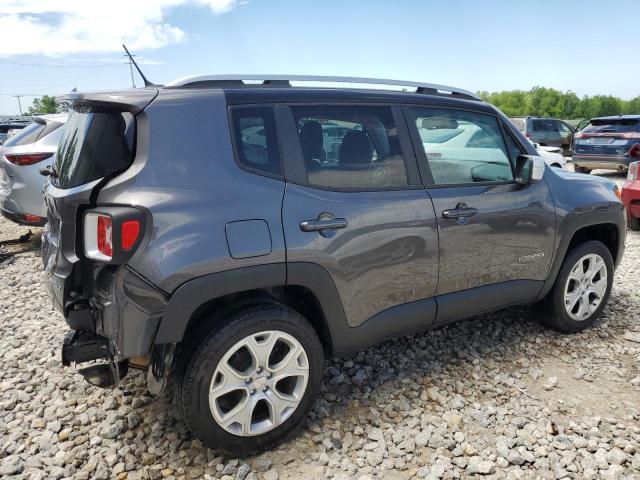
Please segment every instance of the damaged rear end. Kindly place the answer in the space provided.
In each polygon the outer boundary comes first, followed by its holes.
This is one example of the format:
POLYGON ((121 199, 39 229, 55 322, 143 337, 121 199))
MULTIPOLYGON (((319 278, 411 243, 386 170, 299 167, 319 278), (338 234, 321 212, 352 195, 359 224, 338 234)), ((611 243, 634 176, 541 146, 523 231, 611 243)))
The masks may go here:
POLYGON ((58 150, 56 164, 49 172, 50 180, 45 190, 48 221, 43 237, 42 252, 50 290, 70 329, 63 343, 62 364, 93 362, 90 366, 79 371, 94 385, 106 387, 116 384, 131 365, 146 369, 153 362, 158 379, 162 377, 161 367, 169 351, 153 351, 152 342, 166 302, 166 295, 126 265, 147 242, 152 229, 152 216, 144 207, 130 204, 99 204, 99 192, 115 177, 144 166, 146 149, 145 144, 147 119, 143 110, 158 96, 158 90, 148 88, 122 92, 87 94, 72 94, 61 99, 73 109, 58 150))

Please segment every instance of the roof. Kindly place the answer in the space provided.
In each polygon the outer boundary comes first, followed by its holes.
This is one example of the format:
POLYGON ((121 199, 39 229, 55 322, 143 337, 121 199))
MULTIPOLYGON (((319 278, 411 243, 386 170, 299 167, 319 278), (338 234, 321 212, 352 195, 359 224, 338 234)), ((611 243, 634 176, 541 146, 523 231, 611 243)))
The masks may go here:
POLYGON ((617 115, 611 116, 595 117, 590 120, 640 120, 640 114, 635 114, 637 115, 617 115))
POLYGON ((65 114, 37 114, 33 116, 33 121, 38 123, 55 122, 61 123, 63 124, 67 122, 68 118, 68 114, 64 113, 65 114))

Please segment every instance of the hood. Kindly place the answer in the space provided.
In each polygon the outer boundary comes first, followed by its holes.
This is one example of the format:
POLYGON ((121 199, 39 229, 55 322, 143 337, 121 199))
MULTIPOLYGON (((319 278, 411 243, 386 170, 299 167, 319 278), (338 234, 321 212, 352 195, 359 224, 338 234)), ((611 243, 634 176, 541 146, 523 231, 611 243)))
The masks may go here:
POLYGON ((561 170, 559 169, 554 171, 557 175, 564 179, 572 181, 593 183, 597 183, 613 187, 617 185, 614 181, 607 178, 595 175, 580 173, 573 172, 568 170, 561 170))

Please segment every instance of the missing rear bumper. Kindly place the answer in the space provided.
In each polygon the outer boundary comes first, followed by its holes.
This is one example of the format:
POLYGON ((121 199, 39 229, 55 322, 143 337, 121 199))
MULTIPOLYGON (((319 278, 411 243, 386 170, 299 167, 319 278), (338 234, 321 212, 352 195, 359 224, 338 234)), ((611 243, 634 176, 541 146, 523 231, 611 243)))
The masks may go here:
POLYGON ((126 361, 116 362, 111 353, 108 339, 86 331, 70 330, 63 340, 62 353, 62 365, 69 366, 73 363, 82 363, 100 360, 107 360, 103 363, 97 363, 77 370, 89 384, 102 388, 115 387, 127 373, 128 365, 126 361))
POLYGON ((111 358, 108 339, 101 337, 89 332, 76 330, 70 330, 66 335, 63 341, 62 352, 62 364, 65 366, 70 366, 72 362, 77 363, 82 363, 90 361, 111 358))

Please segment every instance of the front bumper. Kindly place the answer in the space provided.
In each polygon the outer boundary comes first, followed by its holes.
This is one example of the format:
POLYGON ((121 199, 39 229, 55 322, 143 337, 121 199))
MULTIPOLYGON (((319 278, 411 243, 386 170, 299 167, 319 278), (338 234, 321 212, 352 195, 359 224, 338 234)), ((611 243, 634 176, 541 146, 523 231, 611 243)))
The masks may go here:
POLYGON ((572 159, 575 166, 586 168, 591 170, 598 169, 626 171, 632 161, 629 157, 621 156, 591 155, 583 155, 575 154, 572 159))

